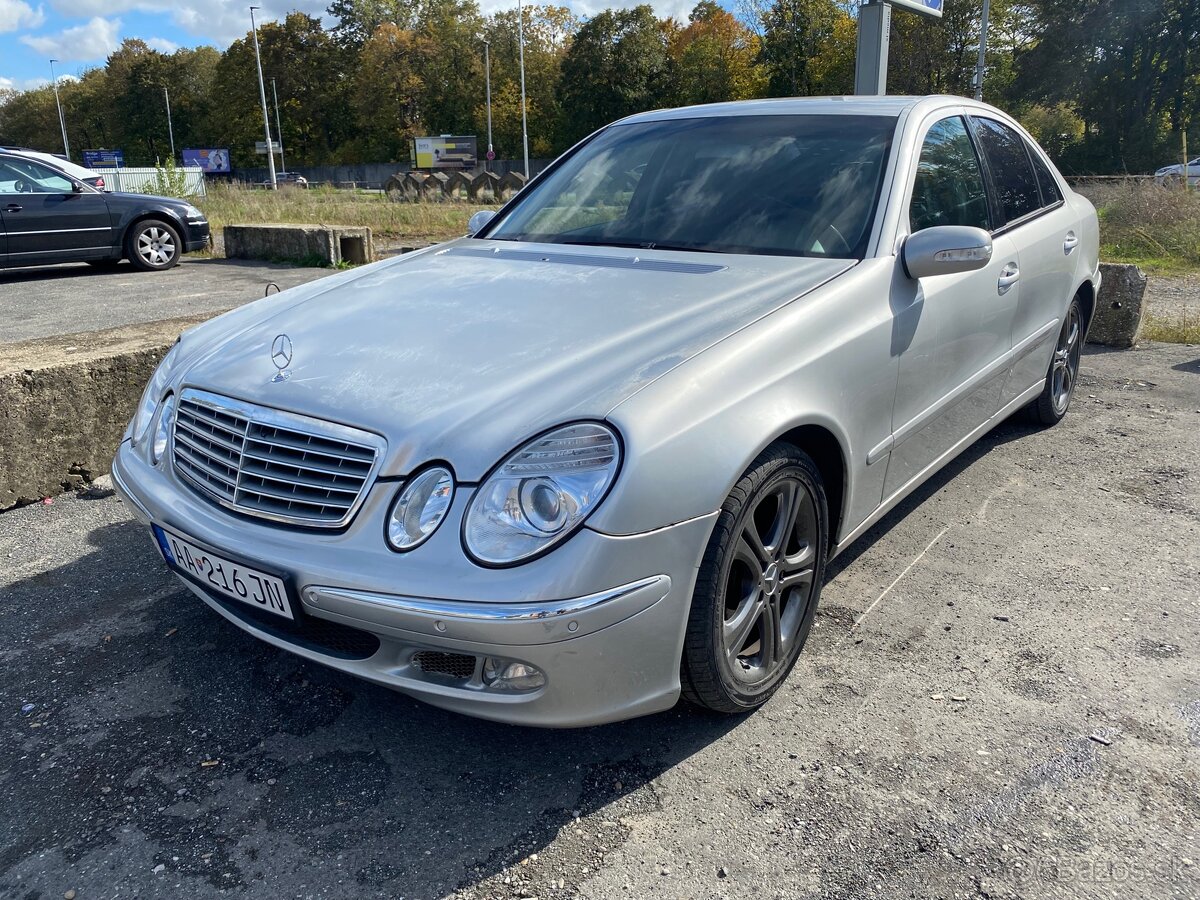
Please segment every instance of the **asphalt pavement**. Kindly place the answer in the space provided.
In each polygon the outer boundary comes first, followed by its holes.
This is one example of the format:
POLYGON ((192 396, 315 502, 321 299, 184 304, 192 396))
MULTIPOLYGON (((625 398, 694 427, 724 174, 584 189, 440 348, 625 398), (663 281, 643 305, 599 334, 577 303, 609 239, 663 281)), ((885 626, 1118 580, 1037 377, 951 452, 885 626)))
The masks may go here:
POLYGON ((1043 431, 1008 422, 966 453, 835 562, 810 643, 787 684, 762 711, 742 718, 714 717, 682 705, 662 715, 604 727, 554 733, 489 724, 436 710, 261 644, 208 610, 168 574, 145 532, 115 498, 65 499, 0 514, 0 897, 173 897, 602 898, 1197 897, 1200 884, 1200 347, 1160 346, 1086 355, 1076 403, 1059 427, 1043 431))
POLYGON ((163 272, 140 272, 125 261, 111 269, 99 269, 84 263, 17 269, 0 269, 0 344, 208 313, 214 314, 261 298, 270 282, 285 289, 331 274, 335 269, 305 268, 265 262, 185 256, 177 267, 163 272))

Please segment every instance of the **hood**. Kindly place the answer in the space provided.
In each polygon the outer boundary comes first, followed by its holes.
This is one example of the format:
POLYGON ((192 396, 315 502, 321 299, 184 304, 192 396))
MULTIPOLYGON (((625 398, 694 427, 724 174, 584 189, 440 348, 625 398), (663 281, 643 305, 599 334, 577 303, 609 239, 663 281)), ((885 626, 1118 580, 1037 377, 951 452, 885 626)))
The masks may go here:
POLYGON ((852 267, 853 261, 620 250, 465 239, 333 277, 244 307, 191 331, 184 339, 183 383, 240 399, 377 432, 389 441, 383 473, 400 476, 433 459, 451 463, 460 482, 477 481, 515 446, 547 428, 582 418, 601 418, 619 402, 709 346, 852 267), (293 350, 288 380, 273 382, 272 343, 280 333, 289 336, 293 350))

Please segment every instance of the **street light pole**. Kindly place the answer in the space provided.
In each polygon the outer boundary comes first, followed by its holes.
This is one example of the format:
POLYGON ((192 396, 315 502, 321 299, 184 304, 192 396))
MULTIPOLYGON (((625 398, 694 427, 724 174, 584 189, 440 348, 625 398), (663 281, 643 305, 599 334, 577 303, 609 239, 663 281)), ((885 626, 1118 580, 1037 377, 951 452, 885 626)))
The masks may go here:
POLYGON ((253 44, 255 52, 261 108, 263 116, 270 184, 273 190, 277 188, 277 182, 273 156, 273 151, 269 125, 269 120, 261 62, 260 51, 257 33, 257 28, 254 17, 254 11, 261 7, 249 6, 252 23, 253 44))
POLYGON ((986 65, 986 52, 989 24, 989 0, 983 0, 980 39, 975 78, 975 100, 982 101, 983 95, 983 83, 986 65))
POLYGON ((54 63, 58 60, 50 59, 50 65, 52 76, 52 80, 62 135, 64 149, 64 153, 69 161, 70 155, 69 144, 65 124, 65 120, 59 94, 58 82, 54 72, 54 63))
POLYGON ((276 86, 276 80, 273 76, 272 81, 272 85, 276 116, 277 124, 277 133, 280 138, 280 167, 282 172, 287 172, 284 154, 284 149, 278 97, 276 86))
POLYGON ((519 61, 523 142, 524 164, 524 172, 527 182, 529 178, 529 156, 527 122, 525 77, 523 27, 523 7, 522 0, 518 0, 519 61))
POLYGON ((167 116, 172 162, 174 162, 175 156, 175 147, 173 133, 173 128, 168 88, 164 86, 163 91, 165 100, 167 116))
POLYGON ((485 51, 485 73, 486 95, 487 117, 487 139, 488 161, 485 166, 490 172, 490 157, 493 152, 492 133, 492 115, 490 81, 490 42, 484 39, 485 51))

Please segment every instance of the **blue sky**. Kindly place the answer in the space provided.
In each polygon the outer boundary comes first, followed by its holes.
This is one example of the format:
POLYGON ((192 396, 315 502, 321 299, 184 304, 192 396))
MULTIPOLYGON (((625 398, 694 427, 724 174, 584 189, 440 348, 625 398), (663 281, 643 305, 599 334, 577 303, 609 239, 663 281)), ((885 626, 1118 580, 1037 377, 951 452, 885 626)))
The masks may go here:
MULTIPOLYGON (((0 88, 26 89, 50 82, 49 58, 59 59, 54 69, 58 75, 75 75, 100 63, 127 38, 136 37, 167 53, 181 46, 212 45, 222 49, 249 31, 249 0, 48 0, 0 0, 0 88)), ((260 21, 280 19, 293 9, 322 16, 330 0, 258 0, 260 21)), ((582 15, 610 6, 633 5, 637 0, 567 0, 566 4, 582 15)), ((694 2, 687 0, 657 0, 653 3, 659 14, 684 18, 694 2)), ((485 12, 516 5, 516 0, 481 0, 485 12)))

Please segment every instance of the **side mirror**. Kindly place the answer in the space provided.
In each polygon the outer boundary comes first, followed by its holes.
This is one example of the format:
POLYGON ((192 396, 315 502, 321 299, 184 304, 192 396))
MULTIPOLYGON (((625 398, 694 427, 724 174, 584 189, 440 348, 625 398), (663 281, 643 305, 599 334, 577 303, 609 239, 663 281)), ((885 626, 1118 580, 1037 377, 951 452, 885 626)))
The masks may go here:
POLYGON ((990 235, 982 229, 968 226, 935 226, 920 231, 909 236, 904 243, 901 254, 906 273, 912 279, 978 270, 986 266, 994 253, 990 235))
POLYGON ((84 190, 84 185, 80 181, 72 179, 71 183, 72 185, 72 189, 74 193, 82 193, 84 190))
POLYGON ((473 214, 470 218, 468 224, 468 234, 473 235, 477 233, 495 216, 495 212, 490 210, 482 210, 473 214))

